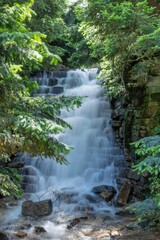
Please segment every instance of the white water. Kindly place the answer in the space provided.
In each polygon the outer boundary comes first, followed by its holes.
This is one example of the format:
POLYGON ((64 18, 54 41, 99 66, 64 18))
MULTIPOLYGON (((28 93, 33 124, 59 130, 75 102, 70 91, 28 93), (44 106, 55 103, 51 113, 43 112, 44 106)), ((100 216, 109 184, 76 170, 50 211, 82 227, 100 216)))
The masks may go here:
MULTIPOLYGON (((25 163, 25 167, 22 172, 26 184, 27 182, 27 192, 35 192, 42 199, 57 197, 55 192, 73 194, 70 202, 66 201, 66 197, 61 199, 60 214, 54 212, 59 211, 58 204, 55 203, 53 216, 50 216, 49 220, 39 223, 44 226, 48 233, 49 239, 64 240, 67 216, 73 218, 81 212, 87 212, 88 207, 95 212, 106 212, 109 210, 113 215, 114 211, 114 207, 108 206, 105 201, 98 199, 91 191, 93 187, 103 184, 116 187, 116 177, 118 173, 118 169, 114 166, 115 160, 123 161, 123 157, 120 149, 116 146, 111 124, 111 110, 109 100, 103 93, 101 87, 97 84, 96 75, 96 69, 90 70, 72 70, 67 73, 67 77, 58 76, 58 86, 64 89, 65 96, 85 96, 81 107, 70 111, 64 110, 61 111, 61 117, 71 125, 72 129, 68 129, 62 134, 56 136, 59 140, 74 147, 74 148, 67 157, 69 163, 68 166, 55 163, 54 159, 36 157, 32 159, 26 155, 20 157, 25 163), (85 195, 88 194, 96 200, 92 203, 85 195), (62 224, 56 226, 55 222, 59 218, 62 224)), ((36 79, 40 85, 39 95, 52 95, 53 90, 53 86, 49 86, 49 78, 54 77, 52 72, 49 76, 45 73, 36 79)), ((6 219, 12 221, 16 216, 20 217, 20 211, 19 207, 13 215, 13 209, 6 219)), ((37 201, 37 197, 33 194, 31 198, 37 201)), ((71 237, 65 239, 75 239, 71 237)), ((30 232, 32 236, 32 228, 30 232)))
MULTIPOLYGON (((34 158, 32 161, 24 156, 23 160, 25 161, 30 176, 26 178, 29 183, 27 189, 29 191, 44 191, 53 185, 57 188, 66 188, 71 187, 76 189, 76 191, 86 192, 90 191, 92 187, 101 184, 111 185, 116 187, 115 179, 117 174, 117 170, 114 165, 115 160, 122 158, 120 149, 116 146, 111 126, 111 110, 109 100, 107 97, 103 96, 103 92, 101 88, 97 83, 96 76, 96 69, 90 70, 72 70, 67 73, 67 77, 58 79, 59 86, 64 86, 64 94, 67 96, 85 96, 81 107, 70 111, 64 110, 61 111, 61 117, 71 125, 72 129, 68 129, 63 133, 56 137, 63 142, 74 147, 74 148, 67 157, 69 165, 62 165, 55 163, 53 159, 46 159, 34 158)), ((48 85, 49 80, 46 74, 37 80, 40 84, 40 90, 42 95, 46 95, 46 88, 53 88, 48 85)), ((49 89, 48 91, 50 96, 51 89, 49 89)))

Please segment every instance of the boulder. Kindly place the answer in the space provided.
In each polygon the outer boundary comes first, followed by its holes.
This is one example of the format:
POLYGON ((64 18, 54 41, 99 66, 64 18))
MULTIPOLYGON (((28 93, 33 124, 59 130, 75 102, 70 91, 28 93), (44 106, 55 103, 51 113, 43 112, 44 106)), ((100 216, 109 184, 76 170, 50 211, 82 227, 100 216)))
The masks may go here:
POLYGON ((34 217, 33 204, 34 203, 30 200, 26 200, 28 201, 24 201, 22 204, 22 215, 27 216, 29 216, 34 217))
POLYGON ((112 200, 114 196, 114 192, 108 192, 110 191, 106 192, 102 192, 99 194, 104 200, 108 202, 112 200))
POLYGON ((39 226, 35 226, 34 228, 34 232, 37 234, 39 234, 47 232, 44 227, 39 226))
POLYGON ((2 232, 0 232, 0 240, 9 240, 9 238, 6 233, 2 232))
POLYGON ((52 201, 49 199, 47 200, 36 202, 32 202, 31 200, 23 202, 22 205, 22 214, 25 216, 30 216, 35 218, 40 217, 46 216, 51 214, 52 212, 52 201))
POLYGON ((115 187, 104 185, 99 185, 101 186, 97 186, 92 189, 92 193, 93 191, 94 193, 99 195, 100 196, 106 201, 107 201, 107 202, 112 200, 116 192, 117 191, 113 188, 115 187))
POLYGON ((121 207, 126 205, 129 198, 130 193, 132 188, 132 184, 128 181, 126 181, 122 186, 118 195, 117 201, 116 204, 118 207, 121 207))
POLYGON ((22 231, 16 230, 18 231, 14 232, 14 235, 19 238, 23 238, 27 236, 27 233, 26 233, 22 231))

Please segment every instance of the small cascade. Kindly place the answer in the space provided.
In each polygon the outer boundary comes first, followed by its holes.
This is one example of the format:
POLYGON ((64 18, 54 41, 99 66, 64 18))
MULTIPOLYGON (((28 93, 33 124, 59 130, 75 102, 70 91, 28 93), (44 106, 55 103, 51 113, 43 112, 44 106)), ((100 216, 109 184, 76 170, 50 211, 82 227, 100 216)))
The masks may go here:
POLYGON ((52 72, 48 73, 45 72, 33 79, 39 83, 39 91, 37 95, 42 96, 46 96, 61 94, 68 96, 83 96, 84 98, 82 106, 71 111, 61 110, 61 117, 72 126, 72 129, 66 129, 65 133, 57 135, 57 139, 65 143, 74 147, 74 148, 67 157, 69 164, 67 165, 62 165, 55 163, 54 159, 36 157, 32 159, 27 155, 21 156, 21 160, 25 162, 25 166, 22 171, 22 175, 24 176, 23 184, 26 192, 36 192, 45 191, 50 187, 55 186, 60 189, 66 188, 79 191, 83 194, 89 191, 91 191, 92 187, 103 184, 114 186, 116 189, 116 178, 118 171, 116 166, 116 162, 123 162, 123 156, 119 147, 116 146, 111 124, 111 112, 110 103, 108 97, 104 95, 102 88, 97 84, 96 75, 97 69, 93 69, 89 70, 71 70, 66 73, 65 72, 57 73, 52 72))

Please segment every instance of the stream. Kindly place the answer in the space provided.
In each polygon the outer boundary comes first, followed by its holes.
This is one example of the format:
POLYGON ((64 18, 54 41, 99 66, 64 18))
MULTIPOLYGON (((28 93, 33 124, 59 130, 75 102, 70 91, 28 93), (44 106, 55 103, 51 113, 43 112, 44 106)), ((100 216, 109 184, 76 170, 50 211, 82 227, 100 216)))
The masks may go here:
POLYGON ((111 186, 117 191, 116 179, 118 176, 119 170, 117 166, 117 161, 119 162, 118 166, 123 165, 124 157, 121 149, 116 145, 113 131, 111 125, 111 111, 109 99, 103 91, 96 78, 97 69, 91 69, 89 70, 71 70, 66 73, 43 72, 34 78, 39 84, 39 89, 38 96, 50 96, 60 94, 67 96, 83 96, 84 98, 82 106, 73 110, 61 110, 60 116, 73 127, 68 129, 63 133, 56 136, 58 140, 70 145, 74 148, 67 157, 69 165, 62 165, 55 163, 54 159, 36 157, 32 158, 26 154, 17 158, 26 164, 21 173, 23 176, 23 182, 26 192, 20 202, 13 199, 7 200, 7 204, 2 202, 3 207, 1 208, 0 221, 0 229, 8 233, 9 239, 19 239, 19 236, 14 233, 20 231, 27 233, 22 239, 31 240, 44 240, 50 239, 54 240, 99 239, 158 239, 156 234, 153 238, 146 238, 150 236, 144 232, 137 235, 137 231, 131 236, 132 232, 123 229, 129 221, 131 225, 134 220, 133 216, 128 216, 122 217, 116 213, 121 210, 114 207, 117 192, 112 199, 108 201, 93 192, 93 188, 104 185, 111 186), (36 219, 29 217, 22 216, 21 211, 21 205, 24 200, 41 201, 46 199, 51 199, 53 204, 53 212, 48 216, 36 219), (35 226, 41 226, 46 231, 35 232, 35 226))

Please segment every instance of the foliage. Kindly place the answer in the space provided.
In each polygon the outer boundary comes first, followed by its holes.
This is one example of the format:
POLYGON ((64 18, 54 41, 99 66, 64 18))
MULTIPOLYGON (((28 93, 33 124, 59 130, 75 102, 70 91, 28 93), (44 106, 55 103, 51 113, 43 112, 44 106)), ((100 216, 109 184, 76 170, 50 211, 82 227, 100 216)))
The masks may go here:
POLYGON ((87 41, 79 30, 80 23, 75 13, 75 8, 79 5, 81 1, 78 1, 74 3, 69 5, 67 11, 64 13, 63 18, 66 24, 67 28, 67 34, 65 40, 64 48, 66 52, 63 58, 64 61, 67 65, 68 66, 72 68, 89 67, 96 63, 97 59, 91 56, 91 52, 90 48, 87 43, 87 41))
MULTIPOLYGON (((31 8, 34 1, 19 1, 19 3, 13 1, 13 4, 0 0, 0 18, 1 22, 0 31, 0 49, 1 53, 0 60, 0 128, 0 161, 5 162, 10 161, 10 156, 15 154, 20 151, 22 152, 27 152, 33 156, 37 155, 53 157, 57 162, 62 163, 66 162, 65 156, 63 156, 69 152, 70 147, 57 140, 55 136, 58 133, 64 131, 65 127, 70 127, 66 122, 59 118, 59 113, 60 109, 65 108, 68 110, 76 105, 79 106, 81 103, 81 98, 67 97, 48 98, 30 97, 30 93, 38 87, 36 82, 31 82, 28 76, 31 72, 39 69, 45 58, 53 65, 57 64, 60 58, 49 51, 43 40, 46 36, 39 32, 33 32, 28 29, 26 22, 29 21, 34 13, 31 8)), ((19 195, 19 189, 14 172, 7 169, 0 169, 1 173, 1 180, 2 184, 0 188, 1 194, 6 195, 15 191, 19 195)))
POLYGON ((105 1, 101 0, 88 0, 86 4, 77 7, 77 16, 81 24, 80 30, 88 42, 92 49, 92 54, 101 60, 102 73, 101 74, 103 86, 109 88, 113 86, 110 93, 115 95, 123 92, 121 91, 129 91, 135 85, 145 85, 148 80, 148 76, 152 61, 158 58, 160 48, 159 41, 159 31, 160 27, 159 22, 159 17, 155 12, 155 8, 148 5, 147 1, 125 1, 113 0, 112 2, 109 0, 105 1), (110 66, 108 69, 108 60, 110 62, 110 66), (122 84, 122 87, 118 86, 122 84))
POLYGON ((160 208, 157 204, 157 202, 153 199, 147 199, 141 202, 137 202, 133 204, 126 208, 129 210, 134 213, 135 213, 139 220, 143 220, 143 219, 145 220, 146 219, 153 222, 154 221, 158 221, 156 220, 160 219, 160 208))
POLYGON ((7 196, 11 195, 16 197, 20 197, 23 191, 22 190, 20 186, 21 180, 22 180, 20 175, 18 174, 17 170, 8 168, 5 168, 1 169, 0 167, 0 195, 3 196, 7 196))
MULTIPOLYGON (((160 210, 159 206, 160 206, 160 157, 160 135, 153 135, 155 136, 151 136, 143 138, 138 141, 131 144, 131 145, 135 147, 136 151, 135 151, 138 156, 140 157, 140 161, 133 168, 133 170, 137 172, 139 174, 146 172, 149 174, 149 182, 150 196, 153 199, 149 199, 141 203, 137 203, 132 206, 131 205, 131 209, 137 213, 141 218, 154 219, 159 219, 160 221, 159 214, 158 216, 160 210), (151 204, 151 208, 147 206, 148 203, 151 204), (144 210, 142 209, 145 208, 144 210)), ((154 131, 154 132, 159 133, 160 129, 159 125, 157 127, 154 131)))
MULTIPOLYGON (((48 1, 41 0, 37 0, 39 1, 34 1, 32 8, 35 13, 32 17, 32 21, 29 22, 28 25, 32 31, 38 31, 46 35, 45 43, 46 43, 50 51, 62 56, 64 53, 63 44, 65 40, 65 37, 67 33, 67 28, 64 22, 63 17, 64 9, 66 9, 66 1, 64 0, 46 0, 48 1)), ((50 67, 47 61, 46 63, 46 67, 50 67)))

